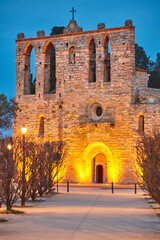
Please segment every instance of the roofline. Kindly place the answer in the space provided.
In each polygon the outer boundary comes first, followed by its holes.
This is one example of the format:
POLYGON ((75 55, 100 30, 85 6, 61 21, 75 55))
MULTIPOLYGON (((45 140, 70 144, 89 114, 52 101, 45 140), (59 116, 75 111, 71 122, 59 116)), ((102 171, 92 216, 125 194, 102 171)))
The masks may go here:
POLYGON ((147 70, 136 67, 135 66, 135 70, 138 71, 149 73, 148 72, 147 70))
POLYGON ((106 33, 117 31, 122 31, 133 30, 136 28, 133 26, 125 26, 121 27, 111 28, 101 29, 93 30, 78 32, 72 33, 68 33, 56 35, 43 36, 39 37, 26 38, 16 39, 15 41, 17 42, 29 40, 38 40, 36 39, 40 40, 43 39, 47 38, 45 39, 56 38, 60 38, 76 35, 82 35, 86 34, 84 35, 95 33, 106 33))

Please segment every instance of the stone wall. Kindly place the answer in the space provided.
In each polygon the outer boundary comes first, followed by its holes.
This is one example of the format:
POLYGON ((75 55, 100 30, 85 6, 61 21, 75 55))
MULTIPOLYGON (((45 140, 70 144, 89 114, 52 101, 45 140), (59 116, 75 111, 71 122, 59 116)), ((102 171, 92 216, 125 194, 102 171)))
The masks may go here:
POLYGON ((144 103, 155 104, 159 104, 160 102, 160 89, 146 88, 140 87, 142 88, 138 88, 137 91, 137 103, 144 103))
MULTIPOLYGON (((134 160, 135 155, 134 148, 137 135, 138 123, 138 114, 143 113, 146 117, 146 124, 150 124, 158 120, 152 116, 152 107, 136 105, 136 86, 145 85, 146 81, 144 74, 135 73, 135 53, 134 30, 133 26, 122 27, 109 29, 101 29, 84 32, 67 33, 56 36, 43 36, 25 39, 16 39, 16 99, 20 108, 16 118, 14 119, 13 130, 14 137, 20 133, 20 129, 24 125, 28 128, 27 133, 38 140, 38 133, 40 116, 44 116, 44 140, 58 140, 60 137, 68 145, 67 164, 64 180, 69 180, 73 182, 92 182, 95 172, 94 159, 99 152, 105 156, 102 159, 105 173, 103 181, 111 182, 126 183, 135 181, 134 160), (45 84, 48 80, 48 70, 45 56, 48 44, 53 44, 56 51, 56 93, 45 94, 44 88, 45 84), (35 48, 36 76, 36 93, 32 95, 24 94, 25 90, 24 82, 26 81, 26 75, 29 68, 27 61, 28 57, 27 55, 29 46, 35 48), (89 82, 89 42, 93 37, 96 45, 96 82, 89 82), (110 49, 111 82, 104 82, 104 42, 107 36, 110 41, 110 49), (69 64, 69 47, 75 46, 75 64, 69 64), (102 113, 99 117, 96 112, 98 107, 102 113)), ((155 111, 159 113, 159 105, 156 105, 155 111)))

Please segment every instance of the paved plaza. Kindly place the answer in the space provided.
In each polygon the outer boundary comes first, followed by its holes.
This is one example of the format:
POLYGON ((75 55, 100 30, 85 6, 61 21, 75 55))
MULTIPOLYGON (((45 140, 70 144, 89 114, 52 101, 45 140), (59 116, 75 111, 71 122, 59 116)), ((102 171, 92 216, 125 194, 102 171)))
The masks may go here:
POLYGON ((66 188, 62 187, 59 189, 61 193, 54 196, 44 201, 34 203, 30 202, 26 203, 31 207, 26 207, 24 210, 26 214, 20 215, 9 215, 4 217, 10 220, 6 223, 0 223, 0 240, 47 240, 51 239, 60 240, 99 240, 103 239, 110 240, 117 240, 121 239, 126 240, 153 240, 160 239, 160 219, 156 216, 155 212, 149 205, 145 195, 140 189, 135 196, 133 189, 117 189, 113 195, 110 189, 97 188, 91 187, 71 187, 69 193, 66 193, 66 188))

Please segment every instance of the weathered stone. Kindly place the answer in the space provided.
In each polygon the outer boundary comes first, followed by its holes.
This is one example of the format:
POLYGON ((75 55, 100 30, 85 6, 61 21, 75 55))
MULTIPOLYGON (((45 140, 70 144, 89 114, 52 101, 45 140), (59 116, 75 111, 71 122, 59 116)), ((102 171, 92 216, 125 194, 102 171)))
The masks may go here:
POLYGON ((46 35, 45 34, 44 30, 40 30, 38 31, 37 32, 37 37, 41 37, 46 35))
POLYGON ((145 133, 153 130, 155 125, 159 127, 160 119, 160 107, 159 103, 160 95, 159 91, 151 90, 147 88, 148 80, 148 72, 135 68, 135 35, 133 26, 129 26, 107 29, 88 31, 84 32, 80 31, 73 26, 74 33, 70 33, 72 20, 66 30, 65 35, 42 37, 26 39, 16 39, 16 100, 21 110, 17 112, 17 116, 13 122, 13 136, 20 135, 20 129, 24 124, 27 128, 27 135, 39 140, 40 117, 44 117, 44 140, 54 141, 60 139, 67 143, 67 151, 65 173, 64 181, 68 180, 74 182, 97 182, 97 169, 100 164, 103 168, 103 182, 131 183, 135 181, 135 166, 134 162, 136 155, 135 147, 136 141, 139 136, 138 132, 139 116, 144 115, 144 125, 145 133), (30 54, 33 47, 35 51, 36 81, 36 90, 35 94, 30 95, 29 89, 30 69, 30 54), (50 75, 50 51, 54 45, 55 49, 56 63, 56 90, 49 92, 50 87, 49 83, 50 75), (96 76, 96 82, 89 82, 90 66, 90 62, 93 58, 95 60, 94 64, 96 76), (105 64, 110 58, 110 82, 105 81, 105 64), (108 38, 110 41, 110 57, 106 57, 108 45, 108 38), (90 44, 94 38, 95 50, 91 53, 90 44), (74 46, 73 56, 75 61, 70 61, 69 55, 74 46), (100 113, 97 107, 101 108, 100 113))
POLYGON ((105 29, 105 23, 100 23, 97 25, 97 29, 105 29))
POLYGON ((17 35, 17 39, 21 39, 25 37, 24 34, 25 33, 18 33, 17 35))
POLYGON ((71 19, 67 27, 65 28, 64 28, 63 32, 66 33, 70 33, 81 32, 84 30, 80 27, 79 27, 76 21, 72 19, 72 21, 71 19))
POLYGON ((125 26, 132 26, 132 20, 126 20, 125 22, 125 26))

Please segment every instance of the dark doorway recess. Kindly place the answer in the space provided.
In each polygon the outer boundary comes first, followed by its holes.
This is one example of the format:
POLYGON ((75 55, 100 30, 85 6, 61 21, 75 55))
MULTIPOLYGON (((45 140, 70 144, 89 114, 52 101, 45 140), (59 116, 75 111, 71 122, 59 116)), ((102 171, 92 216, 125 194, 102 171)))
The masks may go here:
POLYGON ((103 166, 101 165, 97 165, 96 168, 96 182, 99 183, 103 183, 103 166))

